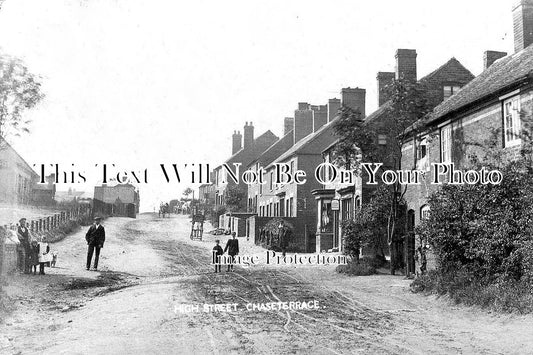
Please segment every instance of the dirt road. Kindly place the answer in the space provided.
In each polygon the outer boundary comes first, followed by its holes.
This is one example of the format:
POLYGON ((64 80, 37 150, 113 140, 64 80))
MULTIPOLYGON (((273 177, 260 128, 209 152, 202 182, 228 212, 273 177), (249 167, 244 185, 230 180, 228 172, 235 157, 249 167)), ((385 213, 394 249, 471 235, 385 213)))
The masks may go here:
MULTIPOLYGON (((104 221, 108 237, 102 253, 99 272, 84 270, 85 251, 84 230, 52 246, 59 254, 58 268, 47 269, 48 274, 44 276, 17 275, 9 280, 6 290, 13 301, 13 311, 0 323, 0 354, 235 354, 250 353, 273 354, 297 353, 336 354, 475 353, 489 354, 518 353, 533 353, 532 317, 500 316, 488 314, 483 311, 450 305, 447 301, 410 293, 407 279, 385 275, 354 278, 336 274, 332 266, 316 266, 298 267, 256 265, 236 268, 235 272, 213 273, 210 253, 215 237, 207 236, 203 242, 188 239, 190 225, 187 218, 178 216, 162 219, 152 215, 140 215, 138 219, 115 218, 104 221), (246 308, 282 301, 319 305, 318 309, 266 310, 250 310, 246 308), (215 310, 214 305, 230 304, 226 310, 215 310), (209 312, 204 312, 204 307, 212 307, 209 312)), ((241 239, 241 254, 259 253, 263 251, 241 239)))

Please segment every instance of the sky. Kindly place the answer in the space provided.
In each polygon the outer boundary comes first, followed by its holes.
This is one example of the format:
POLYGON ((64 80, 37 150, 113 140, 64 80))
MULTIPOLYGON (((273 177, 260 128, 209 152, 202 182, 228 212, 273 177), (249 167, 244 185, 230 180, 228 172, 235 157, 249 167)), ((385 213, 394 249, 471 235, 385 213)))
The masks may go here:
MULTIPOLYGON (((150 211, 162 201, 178 198, 189 183, 165 183, 160 176, 159 164, 209 163, 213 167, 231 155, 231 136, 234 130, 243 130, 244 122, 253 122, 256 137, 268 129, 280 137, 283 129, 283 118, 293 116, 297 103, 326 104, 329 98, 338 97, 342 87, 366 88, 366 113, 370 113, 377 108, 376 75, 377 71, 394 71, 394 55, 397 48, 416 49, 419 79, 454 57, 475 75, 482 71, 484 50, 513 51, 511 0, 449 0, 445 1, 407 0, 358 1, 354 0, 305 1, 199 0, 194 1, 132 0, 6 0, 0 11, 0 51, 22 59, 33 73, 40 76, 45 99, 25 116, 32 121, 30 134, 9 140, 30 165, 59 163, 66 170, 83 171, 89 182, 72 185, 77 189, 91 191, 98 178, 94 164, 114 163, 118 170, 149 170, 149 183, 140 185, 141 211, 150 211)), ((59 185, 57 189, 66 190, 70 185, 59 185)))

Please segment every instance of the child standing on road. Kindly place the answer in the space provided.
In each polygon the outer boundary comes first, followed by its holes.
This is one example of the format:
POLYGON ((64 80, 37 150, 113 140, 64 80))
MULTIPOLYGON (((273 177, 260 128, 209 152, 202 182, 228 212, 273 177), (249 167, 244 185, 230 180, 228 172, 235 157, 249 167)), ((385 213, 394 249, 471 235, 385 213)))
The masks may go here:
POLYGON ((223 250, 221 246, 219 245, 220 241, 219 240, 215 240, 216 245, 215 246, 213 249, 212 253, 213 255, 213 263, 215 266, 215 273, 220 272, 221 272, 221 267, 219 258, 223 255, 223 250))
POLYGON ((51 260, 50 248, 47 242, 46 243, 46 238, 43 237, 41 242, 38 243, 38 254, 39 268, 39 272, 40 276, 45 274, 44 270, 45 264, 49 264, 51 260))
POLYGON ((30 272, 31 272, 33 268, 33 273, 35 276, 37 268, 37 265, 39 265, 39 245, 37 241, 33 240, 31 243, 30 265, 30 272))

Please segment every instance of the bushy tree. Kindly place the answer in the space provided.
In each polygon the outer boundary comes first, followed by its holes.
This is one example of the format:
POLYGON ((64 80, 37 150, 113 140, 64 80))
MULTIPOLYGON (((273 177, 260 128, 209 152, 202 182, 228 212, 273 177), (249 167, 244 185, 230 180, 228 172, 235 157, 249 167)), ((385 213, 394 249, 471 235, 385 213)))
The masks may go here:
MULTIPOLYGON (((397 170, 401 169, 402 151, 402 146, 418 132, 421 120, 432 110, 427 89, 423 84, 400 79, 395 81, 385 89, 389 94, 390 100, 381 107, 383 111, 376 121, 363 120, 358 112, 346 107, 341 108, 339 119, 335 122, 335 130, 338 140, 333 152, 336 163, 361 173, 361 162, 376 163, 382 163, 379 173, 388 170, 397 170), (387 140, 386 145, 379 144, 378 135, 384 135, 387 140)), ((388 203, 386 220, 384 224, 391 261, 391 273, 393 274, 400 263, 397 250, 397 246, 401 237, 398 233, 405 224, 404 197, 407 187, 398 182, 379 192, 388 195, 386 199, 388 203)))
POLYGON ((224 197, 225 204, 228 211, 233 212, 244 209, 245 207, 246 196, 245 192, 241 190, 238 186, 234 185, 229 185, 226 189, 224 197))
POLYGON ((28 126, 30 121, 23 118, 23 112, 34 107, 44 96, 41 90, 41 86, 36 76, 32 74, 21 60, 0 53, 0 137, 5 138, 9 135, 20 135, 20 133, 29 132, 28 126))
POLYGON ((437 259, 439 269, 443 272, 449 272, 456 268, 465 268, 475 273, 477 277, 490 279, 498 277, 520 279, 524 273, 523 262, 533 238, 533 175, 529 167, 520 162, 514 162, 501 169, 504 178, 500 185, 445 185, 429 197, 429 204, 431 212, 428 219, 418 228, 418 232, 430 243, 437 259))
MULTIPOLYGON (((361 208, 355 212, 354 218, 351 220, 343 221, 344 245, 347 254, 357 259, 361 248, 372 250, 374 256, 381 256, 384 260, 385 251, 388 247, 386 239, 387 231, 387 223, 390 211, 391 196, 387 186, 381 185, 375 190, 367 203, 363 204, 361 208)), ((398 223, 397 228, 404 227, 398 223)), ((403 231, 397 231, 398 235, 403 231)))

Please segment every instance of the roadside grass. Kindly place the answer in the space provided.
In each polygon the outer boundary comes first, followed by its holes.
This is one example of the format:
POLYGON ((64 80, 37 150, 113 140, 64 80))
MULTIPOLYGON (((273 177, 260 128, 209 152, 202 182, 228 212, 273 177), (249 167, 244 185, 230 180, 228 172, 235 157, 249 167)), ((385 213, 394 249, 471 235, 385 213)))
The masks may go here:
POLYGON ((336 272, 344 274, 351 276, 367 276, 377 274, 377 270, 381 265, 378 264, 374 258, 363 257, 358 260, 351 259, 346 265, 340 265, 336 267, 336 272))
POLYGON ((463 304, 469 306, 478 306, 485 309, 503 313, 513 313, 524 314, 533 313, 533 287, 530 283, 523 281, 494 279, 490 282, 476 279, 473 275, 463 272, 444 275, 436 271, 430 271, 426 274, 418 277, 411 284, 411 290, 416 293, 431 294, 442 296, 446 295, 457 304, 463 304))

